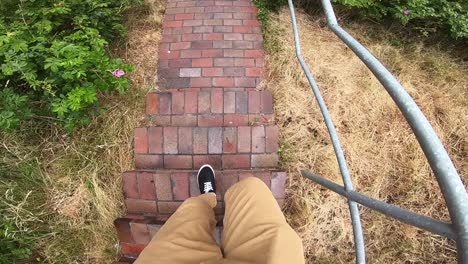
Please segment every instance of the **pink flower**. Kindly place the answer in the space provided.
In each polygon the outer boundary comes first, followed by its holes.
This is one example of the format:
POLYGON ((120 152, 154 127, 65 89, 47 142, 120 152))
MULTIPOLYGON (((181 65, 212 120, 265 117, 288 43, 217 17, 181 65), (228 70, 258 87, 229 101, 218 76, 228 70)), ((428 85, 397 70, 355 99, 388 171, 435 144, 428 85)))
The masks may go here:
POLYGON ((119 78, 120 78, 125 75, 125 72, 124 71, 120 69, 117 69, 113 71, 112 74, 114 77, 119 78))
POLYGON ((412 12, 409 10, 404 10, 403 13, 404 15, 408 15, 412 12))

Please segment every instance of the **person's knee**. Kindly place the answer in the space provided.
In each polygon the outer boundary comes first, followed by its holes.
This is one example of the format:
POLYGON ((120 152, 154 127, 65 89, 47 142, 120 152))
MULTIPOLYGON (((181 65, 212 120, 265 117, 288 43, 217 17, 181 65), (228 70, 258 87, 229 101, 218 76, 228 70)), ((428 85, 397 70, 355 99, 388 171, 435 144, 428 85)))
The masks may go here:
POLYGON ((240 181, 236 184, 231 187, 228 191, 232 189, 237 189, 250 191, 254 191, 256 192, 264 190, 267 191, 269 190, 268 186, 260 179, 255 177, 249 177, 240 181))

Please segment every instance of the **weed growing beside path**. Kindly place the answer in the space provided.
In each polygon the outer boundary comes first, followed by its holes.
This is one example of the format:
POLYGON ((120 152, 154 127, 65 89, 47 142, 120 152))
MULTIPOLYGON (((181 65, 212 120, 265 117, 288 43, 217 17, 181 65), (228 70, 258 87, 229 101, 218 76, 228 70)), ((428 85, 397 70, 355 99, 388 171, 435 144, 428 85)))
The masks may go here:
POLYGON ((144 122, 145 95, 148 91, 156 88, 155 81, 158 49, 164 4, 158 0, 146 0, 144 6, 128 11, 127 18, 128 36, 126 41, 116 44, 111 52, 123 58, 125 62, 134 65, 134 71, 129 77, 133 85, 125 95, 102 97, 103 106, 106 110, 88 126, 77 130, 71 135, 59 129, 48 119, 31 122, 24 126, 15 134, 0 134, 0 192, 3 196, 0 202, 0 230, 9 236, 6 241, 8 248, 0 248, 0 258, 8 263, 16 263, 12 259, 24 258, 27 263, 39 262, 54 263, 113 263, 117 254, 117 240, 112 221, 122 214, 121 173, 133 167, 132 150, 133 129, 144 122))
MULTIPOLYGON (((338 131, 356 189, 371 197, 438 219, 449 221, 449 216, 438 186, 426 159, 408 125, 384 89, 360 60, 331 32, 326 28, 323 16, 313 17, 299 11, 297 17, 303 53, 318 83, 338 131)), ((350 263, 354 261, 353 239, 348 208, 345 199, 301 177, 299 171, 305 169, 342 184, 336 160, 327 131, 310 87, 296 59, 289 13, 284 9, 277 15, 272 14, 268 23, 266 48, 269 53, 266 87, 274 94, 276 119, 281 131, 281 153, 283 166, 289 170, 286 211, 288 220, 302 237, 308 261, 312 263, 350 263)), ((416 101, 431 122, 447 149, 465 183, 468 182, 468 163, 466 156, 468 139, 466 94, 468 90, 468 65, 434 46, 425 46, 419 42, 395 41, 395 35, 378 27, 368 28, 365 24, 350 23, 346 26, 352 34, 374 53, 396 76, 416 101)), ((365 208, 361 208, 368 263, 403 263, 410 262, 433 263, 456 263, 455 246, 453 242, 387 218, 365 208)))

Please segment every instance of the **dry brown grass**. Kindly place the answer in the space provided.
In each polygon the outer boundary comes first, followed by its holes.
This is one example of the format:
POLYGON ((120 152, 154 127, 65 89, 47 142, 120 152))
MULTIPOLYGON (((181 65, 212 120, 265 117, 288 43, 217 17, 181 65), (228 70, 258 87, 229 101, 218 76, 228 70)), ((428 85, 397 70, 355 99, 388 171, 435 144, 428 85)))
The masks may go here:
MULTIPOLYGON (((302 43, 303 53, 318 83, 338 131, 350 169, 354 184, 358 191, 377 199, 391 203, 437 219, 449 220, 439 188, 424 156, 410 129, 389 96, 365 66, 337 37, 323 26, 324 20, 299 12, 297 16, 302 43)), ((278 52, 270 54, 268 58, 269 66, 266 86, 274 95, 277 120, 281 130, 281 152, 283 165, 291 172, 287 187, 287 217, 303 239, 307 259, 314 263, 351 263, 354 258, 349 212, 344 199, 302 178, 298 172, 303 168, 342 184, 334 153, 322 117, 306 79, 295 57, 289 14, 285 9, 271 18, 270 34, 277 42, 266 43, 280 47, 278 52)), ((411 94, 435 128, 449 152, 459 172, 467 183, 468 162, 466 158, 468 134, 466 121, 467 117, 468 66, 436 48, 424 46, 419 43, 392 45, 394 35, 374 28, 372 34, 380 35, 379 40, 368 37, 369 29, 359 24, 348 25, 350 32, 367 46, 396 76, 411 94)), ((364 208, 361 212, 366 243, 368 263, 454 263, 456 255, 453 242, 389 219, 364 208)))
POLYGON ((43 123, 44 127, 29 127, 15 135, 2 138, 2 144, 12 156, 22 159, 36 160, 41 169, 40 173, 45 183, 46 200, 43 210, 47 217, 51 232, 42 242, 40 255, 49 263, 113 263, 117 255, 117 240, 112 221, 123 213, 123 201, 121 185, 121 173, 133 168, 132 143, 134 128, 142 124, 144 120, 145 94, 151 89, 156 89, 155 79, 158 59, 158 50, 163 13, 165 5, 162 0, 146 0, 144 5, 128 12, 127 17, 128 37, 113 50, 115 55, 134 65, 134 70, 129 77, 133 85, 125 95, 107 95, 102 99, 105 112, 97 118, 88 126, 68 135, 52 124, 43 123))

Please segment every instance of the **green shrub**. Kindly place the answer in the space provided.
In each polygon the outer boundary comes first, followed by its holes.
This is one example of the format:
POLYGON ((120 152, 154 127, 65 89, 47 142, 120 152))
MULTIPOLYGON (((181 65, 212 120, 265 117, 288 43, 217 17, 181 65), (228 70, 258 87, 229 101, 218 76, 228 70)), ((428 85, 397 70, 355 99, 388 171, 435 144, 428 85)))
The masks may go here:
POLYGON ((121 60, 111 58, 106 50, 109 42, 124 35, 125 31, 121 21, 121 13, 138 0, 3 0, 0 9, 0 84, 3 88, 0 92, 0 129, 12 130, 33 114, 38 115, 55 116, 67 129, 72 129, 78 125, 86 123, 92 115, 98 112, 97 103, 100 95, 113 91, 124 92, 128 86, 128 80, 120 75, 116 75, 114 71, 119 69, 123 72, 130 72, 130 65, 123 64, 121 60))
POLYGON ((337 0, 335 1, 346 6, 359 9, 366 15, 379 19, 390 17, 396 19, 405 25, 409 23, 413 24, 426 34, 440 30, 449 32, 452 37, 457 39, 464 38, 468 38, 468 1, 464 0, 398 0, 383 0, 379 1, 373 0, 337 0))

